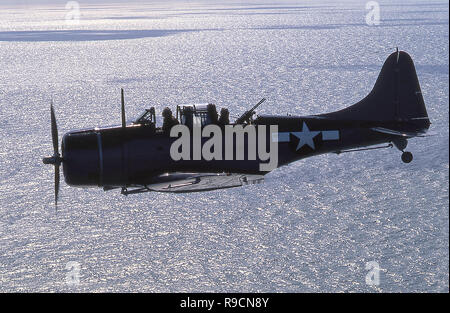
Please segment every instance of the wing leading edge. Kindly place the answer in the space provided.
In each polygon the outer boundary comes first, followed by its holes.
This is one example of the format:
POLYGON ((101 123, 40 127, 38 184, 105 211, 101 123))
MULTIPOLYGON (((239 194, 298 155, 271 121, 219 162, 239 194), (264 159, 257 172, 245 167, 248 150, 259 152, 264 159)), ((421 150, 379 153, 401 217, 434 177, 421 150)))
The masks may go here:
POLYGON ((155 192, 181 193, 209 191, 219 189, 224 189, 238 187, 246 185, 262 183, 264 179, 263 175, 240 174, 232 174, 222 173, 218 174, 214 173, 210 174, 186 173, 173 173, 171 174, 164 174, 159 176, 150 184, 143 186, 136 187, 136 189, 128 190, 126 189, 121 191, 125 195, 152 191, 155 192))

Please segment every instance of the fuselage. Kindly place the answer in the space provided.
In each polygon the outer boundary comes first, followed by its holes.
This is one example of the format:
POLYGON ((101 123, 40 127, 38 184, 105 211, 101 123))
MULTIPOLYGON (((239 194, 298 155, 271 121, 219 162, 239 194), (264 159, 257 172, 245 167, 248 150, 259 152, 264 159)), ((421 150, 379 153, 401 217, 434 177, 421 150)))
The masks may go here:
MULTIPOLYGON (((233 143, 233 157, 227 159, 225 134, 220 140, 222 144, 222 156, 211 160, 197 159, 192 148, 189 159, 174 160, 170 150, 177 138, 159 129, 138 124, 125 127, 115 127, 68 132, 63 138, 62 146, 63 168, 66 183, 73 186, 96 186, 121 187, 151 184, 153 178, 161 174, 177 172, 266 174, 268 171, 261 171, 260 165, 269 162, 260 158, 258 154, 253 158, 249 153, 250 137, 246 134, 242 145, 238 145, 235 137, 233 143), (243 149, 243 157, 238 157, 236 150, 243 149)), ((373 127, 386 126, 390 128, 411 130, 420 126, 396 122, 381 124, 373 122, 333 120, 319 116, 304 117, 280 116, 259 116, 253 124, 257 137, 261 135, 259 125, 266 125, 265 137, 266 151, 270 150, 270 142, 277 144, 277 167, 308 157, 321 154, 374 145, 392 141, 396 136, 373 131, 373 127), (273 134, 269 130, 270 125, 276 125, 277 131, 273 134)), ((211 138, 202 137, 201 147, 211 138)), ((251 125, 242 125, 244 130, 251 125)), ((225 126, 220 126, 224 133, 225 126)), ((195 139, 191 138, 192 146, 195 139)))

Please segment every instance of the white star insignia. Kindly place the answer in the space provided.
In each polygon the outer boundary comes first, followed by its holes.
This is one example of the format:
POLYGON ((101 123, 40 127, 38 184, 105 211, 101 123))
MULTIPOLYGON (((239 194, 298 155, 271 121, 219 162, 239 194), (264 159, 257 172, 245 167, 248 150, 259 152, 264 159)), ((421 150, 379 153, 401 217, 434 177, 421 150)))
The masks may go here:
POLYGON ((307 145, 313 149, 315 151, 315 147, 313 139, 315 137, 321 132, 319 131, 310 131, 305 122, 303 122, 303 127, 301 132, 291 132, 292 135, 296 136, 299 140, 299 142, 296 149, 298 151, 302 146, 307 145))

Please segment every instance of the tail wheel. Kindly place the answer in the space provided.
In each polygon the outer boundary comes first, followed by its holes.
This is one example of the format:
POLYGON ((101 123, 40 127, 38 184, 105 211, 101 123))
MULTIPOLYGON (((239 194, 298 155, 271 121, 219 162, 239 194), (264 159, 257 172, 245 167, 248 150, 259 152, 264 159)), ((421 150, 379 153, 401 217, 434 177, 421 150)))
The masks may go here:
POLYGON ((413 154, 410 152, 403 152, 401 156, 402 161, 405 163, 410 163, 413 159, 413 154))

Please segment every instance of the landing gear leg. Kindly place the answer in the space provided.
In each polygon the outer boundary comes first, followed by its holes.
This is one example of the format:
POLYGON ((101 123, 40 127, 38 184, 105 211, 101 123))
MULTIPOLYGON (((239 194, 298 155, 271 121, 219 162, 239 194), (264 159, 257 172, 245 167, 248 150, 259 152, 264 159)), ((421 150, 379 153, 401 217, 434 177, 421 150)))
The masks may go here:
POLYGON ((404 163, 410 163, 413 159, 413 155, 411 152, 405 151, 403 150, 407 147, 408 141, 407 143, 407 139, 401 138, 394 140, 393 143, 402 153, 401 158, 404 163))

